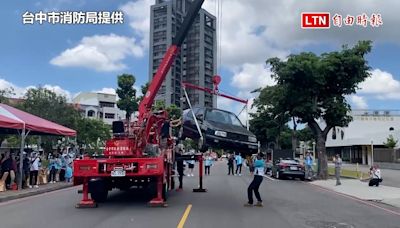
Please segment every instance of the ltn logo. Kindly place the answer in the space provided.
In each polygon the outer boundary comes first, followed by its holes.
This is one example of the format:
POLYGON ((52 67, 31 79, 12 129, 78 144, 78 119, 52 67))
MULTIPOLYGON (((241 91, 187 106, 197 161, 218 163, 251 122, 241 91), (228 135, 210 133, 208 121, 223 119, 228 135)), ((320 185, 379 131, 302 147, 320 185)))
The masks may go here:
POLYGON ((330 13, 326 12, 316 12, 308 13, 305 12, 301 13, 301 28, 306 29, 326 29, 330 28, 330 13))

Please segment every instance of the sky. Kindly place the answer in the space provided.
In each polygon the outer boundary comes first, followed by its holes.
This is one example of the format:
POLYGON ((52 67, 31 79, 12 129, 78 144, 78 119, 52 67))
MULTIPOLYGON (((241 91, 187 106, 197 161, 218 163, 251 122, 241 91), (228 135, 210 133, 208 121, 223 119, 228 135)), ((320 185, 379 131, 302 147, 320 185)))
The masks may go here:
MULTIPOLYGON (((222 78, 220 90, 234 96, 251 100, 258 95, 249 92, 257 88, 274 84, 269 68, 265 64, 265 60, 272 57, 286 58, 290 54, 312 51, 318 54, 341 49, 342 45, 347 44, 351 47, 359 40, 373 40, 373 50, 367 57, 371 69, 371 77, 359 85, 360 89, 348 99, 353 109, 400 109, 400 35, 398 11, 400 4, 399 0, 310 0, 306 1, 286 0, 205 0, 203 7, 216 16, 221 26, 217 31, 220 38, 218 43, 220 64, 218 71, 222 78), (373 13, 381 15, 383 24, 378 27, 354 25, 315 30, 309 29, 301 29, 301 12, 328 12, 332 15, 355 16, 365 13, 370 17, 373 13)), ((17 96, 21 96, 27 88, 43 86, 65 96, 70 99, 80 92, 100 91, 107 93, 115 93, 117 75, 125 73, 133 74, 136 78, 137 89, 148 81, 148 58, 150 5, 154 4, 155 0, 127 0, 115 1, 93 0, 52 0, 32 1, 1 1, 0 6, 0 89, 13 87, 17 96), (23 24, 23 14, 45 12, 104 12, 123 11, 123 23, 113 24, 52 24, 45 22, 41 24, 23 24)), ((243 106, 230 100, 218 99, 218 107, 239 113, 243 106)))

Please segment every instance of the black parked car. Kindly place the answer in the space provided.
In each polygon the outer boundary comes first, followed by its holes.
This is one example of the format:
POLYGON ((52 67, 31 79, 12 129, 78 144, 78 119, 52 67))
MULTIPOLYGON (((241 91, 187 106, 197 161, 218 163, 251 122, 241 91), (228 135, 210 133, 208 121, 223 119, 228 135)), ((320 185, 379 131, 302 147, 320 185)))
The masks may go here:
POLYGON ((275 178, 280 179, 287 177, 295 178, 299 178, 302 180, 306 179, 305 178, 305 173, 304 166, 297 160, 288 158, 286 159, 282 159, 275 161, 274 165, 272 167, 272 174, 275 178))
POLYGON ((205 152, 209 146, 216 148, 221 148, 243 153, 242 155, 255 153, 258 149, 258 145, 256 136, 246 129, 235 114, 223 110, 212 108, 197 107, 193 108, 193 112, 198 122, 204 138, 202 142, 200 142, 200 136, 197 129, 192 112, 188 109, 183 112, 183 126, 180 132, 180 139, 190 138, 198 141, 200 150, 205 152))

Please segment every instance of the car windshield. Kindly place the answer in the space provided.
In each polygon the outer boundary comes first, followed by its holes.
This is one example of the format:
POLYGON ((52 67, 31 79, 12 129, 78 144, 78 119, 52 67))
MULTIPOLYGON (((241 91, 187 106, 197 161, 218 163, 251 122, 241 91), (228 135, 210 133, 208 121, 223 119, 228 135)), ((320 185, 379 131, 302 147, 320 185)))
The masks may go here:
POLYGON ((226 124, 238 126, 244 127, 240 121, 237 117, 237 116, 232 113, 220 110, 215 110, 209 109, 211 110, 207 110, 206 116, 206 120, 226 124))

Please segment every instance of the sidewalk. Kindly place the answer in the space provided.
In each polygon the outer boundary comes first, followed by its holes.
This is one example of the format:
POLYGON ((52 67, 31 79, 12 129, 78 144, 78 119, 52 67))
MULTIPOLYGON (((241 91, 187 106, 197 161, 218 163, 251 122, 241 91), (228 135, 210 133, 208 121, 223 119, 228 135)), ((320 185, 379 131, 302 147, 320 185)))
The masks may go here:
POLYGON ((65 188, 72 187, 72 183, 59 182, 57 183, 51 184, 39 185, 39 188, 25 189, 18 191, 8 190, 4 192, 0 192, 0 202, 3 202, 16 199, 27 197, 40 194, 57 190, 65 188))
MULTIPOLYGON (((366 165, 359 165, 358 168, 356 164, 343 163, 342 168, 342 175, 347 177, 357 178, 358 180, 360 176, 356 177, 355 177, 357 172, 356 171, 356 170, 360 171, 357 173, 363 173, 363 178, 365 178, 369 176, 368 174, 370 166, 366 165)), ((381 172, 383 180, 382 184, 386 186, 388 186, 400 188, 400 170, 382 169, 381 168, 381 172)), ((332 163, 328 163, 328 166, 331 170, 331 174, 333 174, 334 164, 332 163)))
POLYGON ((336 180, 334 179, 330 179, 326 180, 318 180, 309 183, 318 186, 344 194, 352 196, 362 200, 372 201, 376 201, 400 208, 400 188, 394 187, 384 186, 380 185, 379 187, 369 187, 367 182, 361 182, 360 180, 352 179, 341 179, 342 186, 335 186, 336 180))

